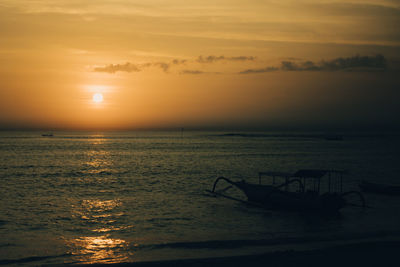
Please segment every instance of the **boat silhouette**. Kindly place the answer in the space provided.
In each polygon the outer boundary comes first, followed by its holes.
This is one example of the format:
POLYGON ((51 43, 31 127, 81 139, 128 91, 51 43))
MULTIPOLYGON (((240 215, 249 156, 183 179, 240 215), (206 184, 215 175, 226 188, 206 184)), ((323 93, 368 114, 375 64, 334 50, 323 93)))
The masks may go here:
POLYGON ((259 184, 249 183, 243 180, 236 182, 224 177, 217 178, 213 186, 211 193, 232 199, 237 200, 268 209, 276 209, 313 212, 328 213, 338 212, 342 208, 348 205, 355 205, 346 201, 347 196, 351 195, 355 195, 359 197, 361 204, 356 206, 366 207, 364 196, 359 191, 353 191, 343 192, 343 176, 344 172, 332 170, 300 170, 292 174, 280 172, 259 172, 259 184), (222 193, 216 190, 217 185, 220 181, 224 181, 232 185, 242 191, 247 196, 247 202, 222 193), (261 176, 270 176, 272 179, 268 185, 261 184, 261 176), (321 179, 326 176, 327 190, 324 192, 321 191, 321 179))
POLYGON ((396 195, 400 196, 400 186, 395 185, 391 185, 385 184, 375 183, 364 181, 362 181, 359 185, 359 186, 363 192, 367 192, 372 193, 390 195, 396 195))

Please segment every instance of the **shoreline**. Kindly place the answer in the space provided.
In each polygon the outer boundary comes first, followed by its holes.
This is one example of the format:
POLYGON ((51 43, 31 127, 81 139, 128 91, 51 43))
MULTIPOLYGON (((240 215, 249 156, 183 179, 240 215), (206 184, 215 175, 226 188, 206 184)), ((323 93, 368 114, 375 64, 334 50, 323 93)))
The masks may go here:
POLYGON ((256 267, 261 266, 281 266, 285 267, 290 266, 381 266, 400 266, 399 251, 400 253, 400 240, 394 241, 379 241, 365 242, 331 246, 319 249, 303 250, 289 250, 250 255, 186 259, 155 261, 132 262, 103 264, 96 263, 92 264, 67 264, 45 265, 48 266, 71 266, 71 265, 92 267, 103 266, 121 266, 144 267, 171 266, 177 267, 184 266, 195 267, 206 266, 208 267, 227 266, 231 267, 236 266, 256 267))

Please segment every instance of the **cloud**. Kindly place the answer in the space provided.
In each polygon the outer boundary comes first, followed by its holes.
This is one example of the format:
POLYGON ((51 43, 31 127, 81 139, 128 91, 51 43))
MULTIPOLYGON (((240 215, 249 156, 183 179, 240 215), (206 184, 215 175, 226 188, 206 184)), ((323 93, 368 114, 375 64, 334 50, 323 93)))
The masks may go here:
POLYGON ((239 74, 247 74, 260 73, 271 72, 279 70, 279 68, 273 67, 266 67, 266 68, 250 69, 249 69, 239 72, 239 74))
POLYGON ((198 70, 183 70, 179 73, 182 74, 205 74, 206 72, 198 70))
POLYGON ((164 72, 168 72, 168 71, 170 67, 170 65, 171 64, 162 62, 159 62, 151 64, 154 66, 160 67, 164 72))
POLYGON ((169 63, 163 62, 150 62, 139 64, 135 64, 128 62, 124 64, 110 64, 103 67, 98 67, 94 68, 95 73, 96 72, 100 72, 115 73, 119 71, 124 72, 139 72, 146 68, 151 67, 158 67, 162 69, 163 71, 167 73, 172 65, 178 65, 185 64, 188 60, 174 59, 169 63))
MULTIPOLYGON (((166 73, 168 73, 172 65, 183 65, 189 62, 188 60, 184 59, 174 59, 169 62, 150 62, 139 64, 135 64, 128 62, 124 64, 110 64, 102 67, 98 67, 94 68, 94 72, 100 72, 115 73, 119 71, 124 72, 139 72, 146 68, 151 67, 157 67, 162 69, 166 73)), ((192 62, 207 63, 211 63, 224 60, 227 61, 252 61, 256 58, 252 56, 236 56, 232 57, 218 56, 211 56, 206 57, 200 56, 195 60, 189 60, 192 62)), ((180 73, 185 74, 199 74, 205 72, 198 71, 188 70, 184 70, 180 73)))
POLYGON ((177 65, 184 64, 188 61, 186 60, 174 59, 173 61, 172 59, 172 64, 177 65))
POLYGON ((217 56, 209 55, 211 56, 204 57, 200 55, 196 60, 196 62, 201 63, 213 63, 219 61, 254 61, 255 59, 255 57, 251 56, 237 56, 233 57, 217 56))
POLYGON ((217 72, 210 72, 198 70, 192 70, 187 69, 183 70, 179 73, 182 74, 196 75, 205 74, 223 74, 225 73, 217 72))
POLYGON ((110 64, 103 67, 98 67, 94 68, 95 73, 96 72, 100 72, 115 73, 119 71, 126 72, 139 72, 142 70, 138 66, 128 62, 124 64, 110 64))
POLYGON ((342 57, 327 61, 322 61, 318 63, 315 63, 311 61, 306 61, 298 63, 291 61, 282 61, 280 69, 286 71, 341 71, 339 70, 347 71, 358 70, 362 71, 385 70, 386 68, 386 58, 382 55, 377 55, 373 57, 367 56, 358 56, 343 58, 342 57))
POLYGON ((256 57, 250 56, 238 56, 236 57, 232 57, 226 58, 227 60, 236 61, 253 61, 257 58, 256 57))
POLYGON ((368 69, 373 70, 385 70, 387 67, 386 58, 382 55, 379 54, 374 57, 364 56, 358 56, 347 58, 339 58, 329 61, 322 61, 321 66, 321 70, 350 70, 360 68, 368 69))
POLYGON ((239 74, 244 74, 261 73, 270 72, 279 70, 279 68, 273 67, 265 67, 267 68, 253 69, 249 69, 239 72, 239 74))
MULTIPOLYGON (((365 71, 383 71, 387 69, 387 63, 386 59, 383 55, 379 54, 375 56, 361 56, 357 55, 352 57, 341 57, 330 60, 324 60, 317 62, 309 60, 301 60, 294 58, 289 58, 281 62, 280 66, 270 66, 248 69, 238 72, 238 74, 248 74, 265 73, 279 71, 365 71)), ((216 56, 206 56, 208 57, 199 56, 195 61, 183 59, 174 59, 169 62, 150 62, 138 64, 135 64, 128 62, 124 64, 111 64, 101 67, 95 67, 93 71, 100 72, 115 73, 119 71, 124 72, 140 72, 146 68, 153 67, 159 68, 166 73, 169 73, 172 66, 179 65, 183 65, 189 62, 210 63, 224 60, 225 61, 251 61, 256 59, 252 56, 238 56, 234 57, 216 56)), ((187 69, 181 71, 180 74, 198 74, 211 73, 203 71, 187 69)))
POLYGON ((188 61, 186 60, 175 59, 168 63, 163 62, 147 63, 151 65, 149 66, 154 66, 159 67, 165 72, 167 73, 172 65, 179 65, 184 64, 188 61))
POLYGON ((387 69, 387 63, 385 57, 379 54, 375 56, 356 56, 344 58, 342 57, 331 60, 325 61, 323 60, 319 62, 307 61, 300 61, 300 62, 292 60, 282 61, 280 67, 276 67, 272 66, 267 67, 258 69, 250 69, 239 72, 239 74, 245 74, 262 73, 276 71, 280 70, 283 71, 383 71, 387 69))

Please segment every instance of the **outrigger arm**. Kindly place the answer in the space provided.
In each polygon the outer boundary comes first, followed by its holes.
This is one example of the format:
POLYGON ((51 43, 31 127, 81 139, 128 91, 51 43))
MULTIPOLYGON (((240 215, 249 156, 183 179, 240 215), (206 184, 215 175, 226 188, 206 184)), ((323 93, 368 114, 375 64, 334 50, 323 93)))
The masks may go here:
POLYGON ((214 183, 213 187, 212 192, 215 193, 215 189, 217 184, 220 180, 224 180, 229 183, 235 186, 239 187, 237 182, 234 182, 230 180, 227 178, 220 176, 222 177, 218 177, 214 183))
MULTIPOLYGON (((364 198, 363 194, 357 191, 349 191, 341 194, 342 197, 354 194, 359 196, 361 201, 362 205, 363 208, 367 207, 366 204, 365 198, 364 198)), ((352 204, 352 206, 358 206, 353 204, 352 204)), ((350 205, 350 203, 347 204, 350 205)))

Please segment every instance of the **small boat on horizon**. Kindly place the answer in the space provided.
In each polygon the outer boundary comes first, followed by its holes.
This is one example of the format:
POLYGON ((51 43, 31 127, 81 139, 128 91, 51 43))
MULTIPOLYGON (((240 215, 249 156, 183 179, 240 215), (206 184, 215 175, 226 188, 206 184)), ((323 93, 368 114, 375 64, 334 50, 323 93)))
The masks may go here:
POLYGON ((45 137, 51 137, 55 136, 51 133, 47 133, 49 134, 43 134, 40 136, 45 137))
POLYGON ((211 193, 232 199, 237 200, 269 209, 277 209, 307 212, 330 213, 336 213, 345 206, 350 205, 365 207, 365 200, 362 194, 357 191, 342 192, 342 178, 344 172, 331 170, 299 170, 293 174, 278 172, 259 172, 259 184, 249 183, 243 180, 238 182, 231 181, 230 179, 223 177, 216 178, 211 193), (217 184, 221 179, 242 191, 247 196, 247 202, 219 193, 216 189, 217 184), (359 197, 362 205, 355 205, 346 201, 346 197, 350 195, 355 195, 359 197), (321 186, 321 179, 327 175, 327 190, 322 193, 321 186), (271 183, 267 185, 261 184, 261 176, 267 176, 272 177, 271 183), (279 183, 276 182, 276 177, 284 180, 279 183))

